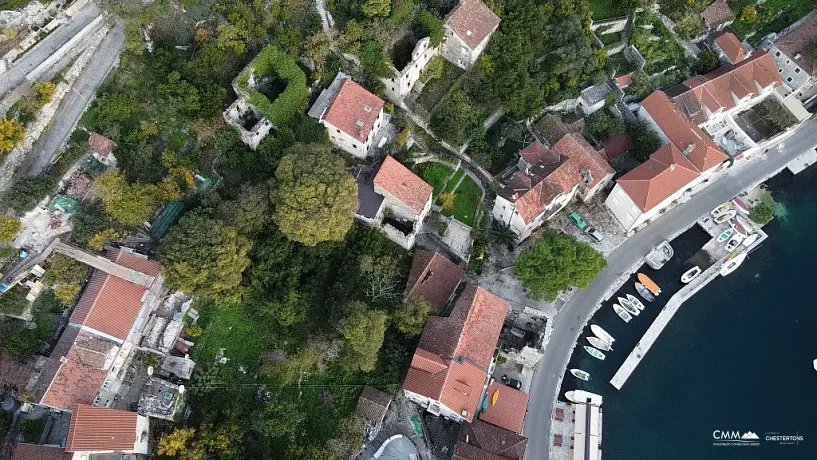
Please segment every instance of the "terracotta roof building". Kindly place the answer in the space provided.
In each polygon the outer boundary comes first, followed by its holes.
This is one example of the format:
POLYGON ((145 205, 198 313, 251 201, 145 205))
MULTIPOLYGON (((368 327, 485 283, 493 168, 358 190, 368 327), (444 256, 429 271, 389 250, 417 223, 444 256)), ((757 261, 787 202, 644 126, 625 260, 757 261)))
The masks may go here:
POLYGON ((447 60, 464 69, 470 69, 489 42, 490 37, 497 28, 501 19, 479 0, 461 0, 446 20, 444 25, 446 40, 443 46, 442 54, 447 60))
POLYGON ((704 126, 719 121, 722 117, 742 111, 771 94, 782 82, 774 62, 767 52, 759 52, 736 64, 723 66, 709 73, 690 78, 677 87, 672 89, 672 100, 679 109, 697 125, 704 126))
POLYGON ((527 438, 511 431, 502 428, 476 419, 473 423, 461 425, 452 458, 454 460, 522 460, 527 446, 527 438))
POLYGON ((521 435, 528 406, 529 396, 521 391, 500 383, 494 382, 489 386, 486 397, 489 401, 488 406, 479 416, 480 421, 481 420, 521 435), (491 402, 495 394, 497 394, 496 403, 491 402))
POLYGON ((502 178, 505 184, 494 203, 493 214, 494 219, 507 225, 517 234, 520 241, 525 239, 544 222, 560 210, 577 195, 585 202, 612 181, 614 170, 601 155, 597 152, 578 134, 572 133, 562 137, 550 150, 537 140, 521 151, 517 167, 509 174, 502 178))
POLYGON ((391 397, 387 394, 370 386, 365 386, 357 402, 355 413, 363 418, 366 423, 373 426, 379 426, 385 417, 391 402, 391 397))
POLYGON ((670 142, 657 151, 646 161, 620 178, 617 182, 639 207, 642 211, 647 212, 654 208, 698 178, 700 174, 691 162, 670 142))
POLYGON ((628 152, 633 148, 633 140, 629 133, 623 132, 611 136, 602 141, 603 151, 608 161, 614 161, 628 152))
POLYGON ((39 445, 23 443, 18 443, 12 447, 11 456, 11 460, 72 460, 73 454, 65 451, 62 447, 53 445, 39 445))
POLYGON ((772 35, 771 39, 761 41, 759 47, 768 51, 774 60, 783 82, 785 91, 784 96, 793 97, 805 104, 809 103, 817 97, 817 59, 814 52, 817 41, 817 9, 776 35, 772 35))
POLYGON ((422 250, 418 250, 414 257, 407 284, 405 300, 408 301, 420 298, 430 303, 432 314, 438 314, 443 311, 451 298, 465 273, 462 267, 452 262, 439 253, 422 250))
POLYGON ((736 64, 744 60, 747 56, 747 52, 739 39, 732 32, 725 32, 714 40, 715 49, 722 61, 725 61, 729 64, 736 64))
POLYGON ((384 101, 355 82, 346 74, 339 72, 330 86, 322 92, 309 112, 310 116, 318 119, 326 126, 330 139, 334 146, 358 158, 364 158, 372 155, 372 146, 375 145, 376 134, 385 123, 383 109, 384 101))
POLYGON ((562 120, 561 114, 548 113, 538 120, 533 126, 547 143, 551 145, 557 142, 566 135, 572 133, 576 133, 581 135, 585 134, 586 123, 584 118, 578 118, 568 123, 562 120))
POLYGON ((734 15, 729 6, 726 0, 717 0, 704 10, 702 15, 706 24, 710 29, 721 30, 732 23, 735 19, 734 15))
POLYGON ((112 140, 95 132, 92 132, 89 137, 88 142, 92 152, 103 158, 108 158, 111 154, 116 146, 116 143, 112 140))
POLYGON ((416 214, 422 213, 431 200, 433 188, 419 177, 397 161, 392 156, 387 156, 374 179, 375 190, 387 197, 391 196, 416 214))
POLYGON ((65 450, 74 453, 103 453, 107 452, 148 454, 149 419, 132 412, 86 405, 78 405, 72 414, 65 450))
POLYGON ((509 308, 507 302, 479 287, 472 285, 466 288, 458 299, 449 317, 430 317, 423 330, 419 343, 403 385, 403 389, 407 397, 427 408, 431 413, 458 421, 472 421, 481 400, 501 329, 509 308))

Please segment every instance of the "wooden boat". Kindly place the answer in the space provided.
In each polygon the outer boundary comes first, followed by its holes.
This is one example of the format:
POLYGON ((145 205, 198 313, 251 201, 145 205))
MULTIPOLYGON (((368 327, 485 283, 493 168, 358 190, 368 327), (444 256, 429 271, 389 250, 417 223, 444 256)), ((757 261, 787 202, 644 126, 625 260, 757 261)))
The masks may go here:
POLYGON ((613 309, 615 312, 625 323, 629 323, 631 321, 632 317, 627 311, 617 304, 613 304, 613 309))
POLYGON ((604 360, 606 355, 599 350, 593 347, 589 346, 584 346, 585 351, 593 357, 600 360, 604 360))
POLYGON ((589 381, 590 375, 588 372, 578 369, 571 369, 570 372, 575 377, 585 381, 589 381))
POLYGON ((682 283, 687 284, 696 278, 700 275, 702 271, 700 267, 696 265, 692 268, 688 270, 682 275, 681 280, 682 283))
POLYGON ((742 242, 743 246, 748 247, 752 245, 759 238, 759 234, 753 234, 749 236, 742 242))
POLYGON ((662 292, 659 286, 652 280, 646 275, 642 273, 637 273, 637 277, 640 283, 641 283, 653 294, 657 296, 662 292))
POLYGON ((710 213, 713 218, 717 218, 724 214, 729 212, 732 208, 731 204, 728 202, 722 204, 715 209, 710 213))
POLYGON ((717 224, 722 224, 726 222, 730 219, 736 216, 737 212, 733 210, 732 210, 720 215, 713 220, 717 224))
POLYGON ((735 230, 732 228, 726 230, 719 235, 716 242, 720 243, 727 240, 734 234, 735 230))
POLYGON ((744 202, 744 201, 737 197, 733 198, 732 202, 735 206, 735 209, 744 214, 747 215, 750 213, 750 209, 749 205, 744 202))
POLYGON ((608 343, 612 344, 615 340, 611 335, 604 330, 604 329, 597 325, 591 325, 590 328, 595 335, 608 343))
POLYGON ((634 316, 638 316, 640 312, 637 308, 628 302, 626 298, 618 297, 618 301, 620 306, 629 313, 634 316))
POLYGON ((743 252, 739 253, 735 253, 731 254, 725 264, 721 267, 720 272, 721 276, 726 276, 736 270, 740 266, 747 256, 747 252, 743 252))
POLYGON ((605 341, 599 338, 594 336, 589 336, 591 337, 587 337, 588 342, 594 347, 604 351, 611 351, 612 349, 611 345, 605 341))
POLYGON ((642 284, 638 282, 635 282, 635 288, 638 294, 645 300, 649 302, 654 302, 655 298, 651 292, 642 284))
POLYGON ((745 225, 741 222, 739 216, 729 220, 730 226, 739 234, 745 236, 749 234, 748 230, 747 230, 745 225))
POLYGON ((743 240, 744 239, 743 235, 742 235, 738 233, 733 236, 727 243, 725 247, 727 251, 732 251, 738 247, 743 240))
POLYGON ((631 294, 627 294, 627 298, 630 303, 638 309, 643 311, 645 308, 644 304, 636 297, 635 296, 631 294))

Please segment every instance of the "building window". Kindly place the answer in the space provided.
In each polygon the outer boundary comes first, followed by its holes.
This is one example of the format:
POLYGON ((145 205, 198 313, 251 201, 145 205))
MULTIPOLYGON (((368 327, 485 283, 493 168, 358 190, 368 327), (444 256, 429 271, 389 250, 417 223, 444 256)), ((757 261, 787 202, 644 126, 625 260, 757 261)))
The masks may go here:
POLYGON ((794 72, 797 73, 799 73, 801 70, 799 67, 797 68, 795 68, 794 72))
POLYGON ((357 149, 357 148, 356 144, 352 144, 353 149, 357 149))
POLYGON ((337 134, 338 133, 340 133, 342 132, 338 129, 336 129, 337 134))
POLYGON ((776 57, 780 57, 781 56, 781 52, 779 51, 778 50, 775 54, 776 57))
POLYGON ((788 59, 786 60, 786 64, 790 64, 791 61, 788 59))
POLYGON ((787 77, 786 80, 788 82, 792 82, 793 78, 791 77, 787 77))

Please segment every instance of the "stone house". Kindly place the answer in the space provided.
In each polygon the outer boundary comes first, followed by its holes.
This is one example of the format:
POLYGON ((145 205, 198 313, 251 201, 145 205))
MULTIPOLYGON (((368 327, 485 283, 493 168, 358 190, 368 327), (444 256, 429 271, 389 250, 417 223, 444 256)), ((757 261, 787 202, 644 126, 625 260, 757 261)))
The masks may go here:
POLYGON ((432 251, 418 250, 415 254, 409 274, 404 301, 408 302, 415 299, 422 299, 429 303, 433 314, 440 314, 451 300, 465 273, 463 267, 454 263, 441 254, 432 251))
POLYGON ((526 239, 530 234, 565 206, 577 195, 584 201, 591 199, 600 190, 610 183, 616 171, 579 134, 571 133, 564 136, 549 149, 537 140, 522 150, 516 167, 502 177, 504 186, 497 196, 492 213, 494 219, 510 227, 516 234, 519 241, 526 239))
POLYGON ((710 31, 719 31, 732 24, 735 19, 734 15, 726 0, 717 0, 706 8, 702 14, 702 16, 707 27, 710 31))
POLYGON ((83 405, 78 406, 73 412, 66 441, 65 451, 73 453, 75 459, 89 458, 92 454, 138 454, 147 455, 149 451, 149 421, 147 417, 141 416, 134 412, 83 405))
POLYGON ((453 452, 452 460, 523 460, 527 445, 527 438, 512 431, 476 419, 473 423, 461 425, 453 452))
POLYGON ((391 397, 387 394, 375 388, 369 386, 365 386, 357 401, 355 413, 363 418, 369 439, 375 436, 380 429, 391 403, 391 397))
POLYGON ((369 157, 372 153, 372 148, 378 138, 377 133, 384 124, 384 101, 353 81, 348 75, 339 72, 330 86, 321 93, 315 103, 309 111, 309 115, 319 120, 327 129, 330 140, 335 147, 357 158, 363 159, 369 157))
POLYGON ((88 142, 93 157, 101 163, 107 166, 116 163, 116 159, 112 153, 117 144, 114 141, 106 137, 95 132, 92 132, 89 137, 88 142))
POLYGON ((479 0, 461 0, 457 7, 450 14, 444 24, 445 36, 445 42, 442 48, 442 54, 445 59, 465 70, 469 70, 477 61, 480 55, 485 49, 493 32, 497 29, 501 19, 495 14, 483 3, 479 0))
POLYGON ((751 50, 747 50, 739 39, 732 32, 726 32, 717 37, 713 42, 713 50, 718 56, 722 64, 737 64, 745 59, 751 54, 751 50))
POLYGON ((817 40, 817 9, 808 15, 776 35, 773 34, 763 39, 759 45, 762 49, 767 50, 774 60, 783 81, 784 89, 783 97, 794 97, 805 105, 817 99, 817 60, 814 52, 817 40))
POLYGON ((411 54, 411 60, 401 69, 396 69, 393 65, 391 69, 394 75, 390 78, 380 78, 384 85, 384 94, 387 99, 399 106, 405 108, 403 100, 411 91, 415 84, 419 79, 423 69, 433 57, 439 54, 439 47, 430 48, 430 37, 425 37, 418 41, 411 54))

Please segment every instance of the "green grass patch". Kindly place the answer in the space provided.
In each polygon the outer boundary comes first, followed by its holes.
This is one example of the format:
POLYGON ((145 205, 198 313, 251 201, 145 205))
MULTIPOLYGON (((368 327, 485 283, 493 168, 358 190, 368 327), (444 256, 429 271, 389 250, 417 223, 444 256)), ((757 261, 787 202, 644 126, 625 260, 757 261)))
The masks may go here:
POLYGON ((464 71, 444 59, 442 76, 439 78, 434 78, 428 81, 423 88, 421 93, 417 99, 417 103, 430 112, 448 91, 458 78, 462 75, 464 71))
POLYGON ((596 21, 622 16, 625 14, 618 7, 619 0, 589 0, 588 2, 590 6, 592 19, 596 21))
POLYGON ((623 35, 620 31, 619 32, 601 35, 598 36, 599 40, 607 47, 610 45, 618 43, 623 40, 623 35))
POLYGON ((444 188, 443 193, 452 193, 457 186, 461 178, 466 174, 462 169, 458 169, 455 174, 451 177, 446 185, 445 190, 444 188))
POLYGON ((426 162, 420 164, 415 167, 415 172, 426 182, 433 187, 433 196, 436 197, 442 192, 448 179, 454 171, 453 168, 441 163, 435 162, 426 162))
POLYGON ((626 58, 623 53, 618 53, 609 57, 607 62, 610 69, 614 71, 616 76, 624 75, 636 69, 634 67, 626 58))
POLYGON ((214 362, 220 348, 224 348, 224 354, 233 364, 249 366, 257 364, 264 349, 262 325, 257 318, 253 318, 243 306, 211 306, 203 312, 198 324, 204 326, 204 332, 197 342, 195 348, 198 358, 207 362, 214 362))
POLYGON ((473 227, 476 216, 482 197, 482 190, 479 186, 470 176, 466 176, 455 190, 455 199, 454 208, 450 210, 443 210, 443 215, 452 216, 457 220, 471 227, 473 227))
POLYGON ((746 40, 754 46, 767 34, 780 31, 808 14, 815 6, 813 0, 767 0, 762 6, 756 5, 754 0, 738 0, 728 2, 736 18, 731 27, 732 31, 739 37, 746 40), (759 18, 756 23, 748 24, 741 22, 739 18, 742 10, 746 6, 756 6, 759 18))
POLYGON ((15 286, 4 293, 0 295, 0 314, 4 314, 18 316, 24 311, 28 304, 26 299, 27 291, 23 288, 19 286, 15 286))

